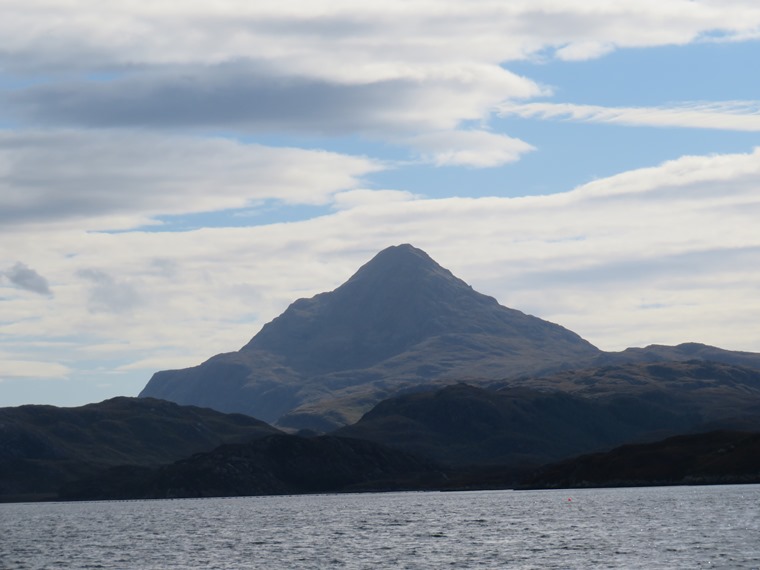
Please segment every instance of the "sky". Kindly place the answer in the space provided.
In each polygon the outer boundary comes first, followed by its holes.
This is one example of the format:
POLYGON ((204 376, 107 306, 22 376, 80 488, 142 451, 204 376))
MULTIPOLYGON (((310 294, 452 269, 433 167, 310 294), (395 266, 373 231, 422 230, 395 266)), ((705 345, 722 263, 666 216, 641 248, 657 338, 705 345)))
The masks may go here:
POLYGON ((136 396, 155 371, 196 365, 217 353, 237 350, 295 299, 335 289, 382 248, 410 242, 478 290, 511 307, 567 327, 604 350, 695 341, 733 350, 760 352, 760 6, 755 0, 510 0, 258 1, 3 0, 0 21, 0 407, 27 404, 79 405, 121 395, 136 396))

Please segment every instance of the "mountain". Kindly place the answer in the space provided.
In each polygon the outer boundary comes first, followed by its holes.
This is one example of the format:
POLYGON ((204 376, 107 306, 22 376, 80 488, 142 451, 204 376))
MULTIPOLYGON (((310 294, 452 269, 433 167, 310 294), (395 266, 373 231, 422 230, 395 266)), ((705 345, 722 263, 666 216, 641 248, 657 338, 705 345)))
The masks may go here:
POLYGON ((576 334, 560 326, 500 305, 496 300, 478 292, 431 259, 426 253, 407 244, 383 249, 336 290, 293 302, 284 313, 269 323, 239 351, 215 356, 197 367, 155 373, 140 395, 233 412, 245 413, 284 427, 317 429, 324 431, 352 423, 379 401, 402 390, 466 379, 493 379, 565 368, 601 355, 600 351, 576 334))
POLYGON ((32 405, 0 409, 0 501, 55 497, 60 486, 67 482, 92 475, 108 467, 125 464, 147 467, 169 463, 198 452, 211 450, 225 443, 245 442, 281 432, 254 418, 239 414, 224 414, 213 410, 182 406, 162 400, 119 397, 95 404, 72 408, 32 405))
POLYGON ((717 431, 706 433, 678 436, 654 443, 622 446, 609 452, 587 455, 544 467, 523 481, 522 486, 530 488, 559 488, 699 484, 760 483, 760 433, 752 433, 729 431, 717 431))
POLYGON ((355 424, 336 430, 336 435, 366 439, 427 457, 445 465, 490 464, 516 468, 539 464, 632 442, 658 439, 677 434, 718 429, 760 431, 760 370, 706 361, 687 361, 621 365, 587 370, 567 371, 543 377, 528 377, 493 383, 488 389, 462 384, 448 386, 442 389, 402 395, 382 401, 355 424))
POLYGON ((660 361, 614 365, 588 369, 569 370, 539 377, 525 377, 507 380, 494 386, 524 387, 544 391, 558 391, 598 402, 619 401, 623 398, 658 403, 665 409, 693 418, 693 426, 760 430, 760 369, 703 360, 682 360, 669 362, 660 361))
POLYGON ((683 343, 676 346, 652 345, 641 348, 629 348, 620 352, 605 352, 596 357, 593 362, 594 366, 609 366, 630 363, 647 363, 696 360, 709 361, 741 366, 760 370, 760 354, 740 351, 731 351, 698 343, 683 343))
POLYGON ((273 435, 244 444, 225 445, 161 467, 151 469, 132 466, 121 466, 69 484, 63 490, 60 498, 72 500, 213 497, 335 492, 416 488, 440 485, 444 478, 443 472, 435 465, 405 453, 367 441, 325 436, 310 438, 282 434, 273 435))
POLYGON ((484 465, 531 466, 597 449, 608 448, 635 437, 642 430, 620 421, 605 407, 583 399, 558 392, 546 393, 520 388, 495 391, 464 384, 456 384, 437 390, 404 395, 382 401, 355 424, 336 430, 335 435, 371 440, 434 460, 449 466, 484 465))

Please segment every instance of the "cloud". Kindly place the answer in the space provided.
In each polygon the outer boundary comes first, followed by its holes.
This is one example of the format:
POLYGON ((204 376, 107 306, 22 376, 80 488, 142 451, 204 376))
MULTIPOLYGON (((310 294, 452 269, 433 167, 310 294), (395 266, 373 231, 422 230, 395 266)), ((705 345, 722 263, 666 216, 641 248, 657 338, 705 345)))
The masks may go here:
POLYGON ((121 313, 133 310, 140 302, 140 296, 136 287, 131 283, 117 280, 106 272, 94 269, 83 269, 78 271, 77 275, 88 280, 92 283, 89 293, 88 308, 91 312, 104 312, 121 313))
POLYGON ((599 58, 613 51, 616 47, 612 43, 593 41, 577 41, 569 44, 556 50, 555 55, 558 59, 566 61, 579 61, 599 58))
POLYGON ((52 295, 47 279, 38 273, 33 269, 18 261, 15 265, 1 273, 11 284, 21 289, 42 295, 52 295))
POLYGON ((478 159, 463 139, 475 136, 466 126, 472 120, 487 124, 498 105, 550 93, 548 88, 508 70, 511 61, 549 57, 564 60, 592 59, 621 48, 687 44, 717 33, 726 40, 755 34, 760 27, 760 10, 749 1, 717 5, 710 1, 617 2, 588 4, 551 0, 497 4, 484 0, 461 5, 395 0, 378 5, 319 1, 266 4, 233 0, 221 6, 178 6, 168 0, 146 6, 117 2, 108 6, 88 0, 69 3, 35 2, 33 6, 14 0, 5 6, 0 35, 5 40, 0 62, 14 79, 4 91, 3 119, 9 123, 27 122, 42 127, 210 129, 246 133, 293 133, 322 136, 357 134, 386 142, 419 137, 420 147, 410 147, 436 164, 489 166, 510 161, 523 152, 506 140, 488 142, 487 158, 478 159), (457 132, 450 148, 438 149, 441 132, 457 132))
POLYGON ((377 136, 423 130, 455 128, 461 121, 481 119, 486 116, 494 104, 508 98, 533 96, 544 92, 535 83, 501 68, 470 64, 441 69, 431 66, 422 77, 393 77, 361 82, 287 75, 240 62, 207 67, 169 68, 129 75, 109 81, 82 81, 70 84, 39 85, 24 89, 9 97, 8 103, 32 123, 89 127, 224 128, 247 132, 289 132, 330 135, 358 132, 377 136))
POLYGON ((716 103, 690 102, 664 107, 609 107, 563 103, 530 103, 501 105, 498 112, 503 116, 519 116, 524 118, 559 119, 583 122, 617 124, 632 126, 694 128, 753 132, 760 132, 760 101, 729 101, 716 103))
POLYGON ((12 379, 65 379, 72 372, 70 368, 64 365, 58 363, 8 359, 4 358, 0 358, 0 381, 12 379))
POLYGON ((472 130, 429 133, 415 136, 408 139, 408 143, 419 152, 423 160, 442 166, 493 167, 516 161, 525 153, 535 150, 533 146, 521 140, 504 135, 483 131, 472 130))
POLYGON ((594 46, 641 47, 687 43, 708 34, 724 38, 743 37, 757 33, 760 11, 752 0, 730 2, 675 0, 648 2, 629 0, 580 4, 571 0, 537 0, 496 4, 488 0, 473 0, 465 5, 436 3, 425 0, 389 0, 379 4, 316 0, 309 2, 286 0, 272 4, 232 0, 220 5, 178 4, 170 0, 156 0, 148 6, 124 0, 105 3, 88 0, 71 2, 6 0, 0 32, 5 41, 1 57, 22 68, 72 69, 198 63, 210 65, 252 57, 303 75, 340 77, 360 73, 373 78, 411 72, 432 61, 480 61, 499 62, 524 58, 550 47, 592 55, 600 53, 594 46))
POLYGON ((363 207, 373 207, 391 202, 406 202, 419 198, 410 192, 394 190, 380 190, 358 189, 336 194, 333 206, 337 209, 351 209, 363 207))
POLYGON ((264 199, 289 204, 328 204, 334 193, 359 186, 364 175, 385 168, 379 161, 327 152, 246 144, 226 139, 171 136, 135 131, 65 131, 38 131, 0 132, 0 224, 6 227, 40 223, 51 224, 70 223, 92 229, 128 228, 151 223, 156 216, 215 211, 252 206, 264 199))

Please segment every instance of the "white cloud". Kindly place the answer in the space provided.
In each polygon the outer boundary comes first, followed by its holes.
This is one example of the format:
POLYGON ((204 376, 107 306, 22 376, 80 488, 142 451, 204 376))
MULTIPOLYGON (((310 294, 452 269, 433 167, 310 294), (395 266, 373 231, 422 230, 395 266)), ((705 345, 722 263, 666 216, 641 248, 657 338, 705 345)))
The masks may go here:
POLYGON ((409 138, 407 143, 419 152, 423 160, 442 166, 494 167, 519 160, 522 155, 536 149, 532 146, 521 140, 504 135, 485 131, 457 131, 426 133, 409 138))
POLYGON ((593 41, 577 41, 569 44, 556 50, 556 57, 561 60, 568 61, 578 61, 598 58, 614 51, 615 47, 612 43, 593 41))
POLYGON ((115 0, 107 3, 84 0, 63 3, 56 0, 26 2, 7 0, 0 28, 7 58, 12 55, 15 65, 90 66, 205 63, 212 64, 244 58, 257 58, 302 75, 361 78, 397 77, 431 61, 503 61, 520 58, 552 45, 566 50, 574 43, 637 47, 686 43, 708 32, 730 38, 756 32, 760 23, 760 8, 751 0, 731 2, 712 0, 623 0, 618 2, 561 0, 525 0, 502 3, 480 0, 459 4, 422 0, 389 0, 380 4, 322 0, 264 3, 233 0, 208 4, 159 0, 146 4, 115 0))
POLYGON ((711 129, 753 132, 760 132, 760 101, 729 101, 716 103, 692 102, 660 107, 610 107, 564 103, 550 103, 544 102, 516 104, 508 103, 500 106, 499 111, 502 116, 514 115, 526 118, 557 119, 596 123, 619 124, 633 126, 668 127, 711 129))
MULTIPOLYGON (((159 1, 149 3, 39 0, 32 2, 6 1, 0 32, 3 42, 0 63, 17 79, 6 92, 3 107, 7 121, 28 121, 39 126, 200 128, 252 133, 293 132, 324 136, 357 133, 387 142, 420 135, 426 142, 441 131, 459 131, 470 121, 487 121, 498 104, 548 94, 547 88, 502 67, 512 61, 538 57, 578 60, 599 57, 616 48, 681 45, 719 34, 724 40, 755 35, 760 27, 760 8, 752 2, 721 3, 683 0, 600 2, 537 0, 495 4, 489 0, 474 0, 461 5, 423 0, 392 0, 383 4, 294 0, 274 3, 230 1, 205 5, 159 1)), ((504 141, 484 160, 460 148, 462 138, 474 136, 466 130, 452 148, 431 153, 432 160, 445 164, 492 165, 519 154, 504 141)))
POLYGON ((112 276, 105 272, 95 269, 81 269, 76 274, 92 283, 89 292, 88 307, 91 312, 104 312, 123 313, 132 310, 140 304, 140 295, 137 288, 132 282, 118 281, 112 276))
POLYGON ((380 163, 366 158, 292 148, 276 148, 221 139, 171 136, 131 131, 55 131, 11 132, 0 133, 0 222, 3 226, 42 223, 49 230, 52 224, 67 223, 89 229, 108 229, 127 228, 149 223, 154 216, 214 211, 251 206, 263 199, 295 204, 327 204, 334 193, 361 185, 362 176, 384 168, 380 163))
POLYGON ((409 192, 396 190, 380 190, 358 189, 339 193, 334 196, 334 208, 341 210, 363 207, 374 207, 391 202, 403 202, 410 201, 418 197, 409 192))

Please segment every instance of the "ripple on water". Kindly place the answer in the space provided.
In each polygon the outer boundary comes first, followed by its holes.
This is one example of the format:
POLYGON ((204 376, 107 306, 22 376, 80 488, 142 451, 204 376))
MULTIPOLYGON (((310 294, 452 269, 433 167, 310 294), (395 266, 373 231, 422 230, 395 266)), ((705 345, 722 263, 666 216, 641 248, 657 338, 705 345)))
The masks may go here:
POLYGON ((0 505, 0 568, 11 570, 54 568, 136 568, 147 569, 198 568, 221 569, 244 568, 483 568, 649 568, 760 568, 760 486, 728 486, 631 489, 575 490, 570 502, 565 491, 367 494, 159 501, 23 504, 0 505))

